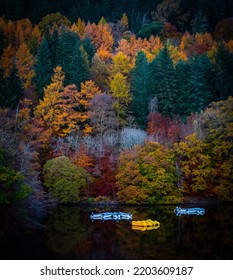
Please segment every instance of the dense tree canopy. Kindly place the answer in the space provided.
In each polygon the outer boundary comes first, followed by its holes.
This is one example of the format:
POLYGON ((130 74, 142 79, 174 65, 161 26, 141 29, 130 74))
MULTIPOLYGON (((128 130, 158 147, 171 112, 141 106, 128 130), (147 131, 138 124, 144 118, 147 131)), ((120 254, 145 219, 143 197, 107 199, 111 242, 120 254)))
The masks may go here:
MULTIPOLYGON (((150 0, 117 1, 49 1, 3 0, 0 4, 0 86, 0 112, 1 116, 0 157, 1 203, 6 207, 17 202, 17 194, 26 203, 40 203, 46 196, 32 179, 37 178, 39 183, 44 183, 45 191, 63 203, 95 200, 112 199, 128 203, 177 203, 193 196, 232 201, 232 125, 233 61, 232 2, 225 0, 210 1, 150 0), (88 174, 92 174, 93 182, 88 180, 88 174), (10 159, 5 165, 5 159, 9 154, 10 159), (41 176, 33 176, 37 171, 41 176), (12 196, 7 192, 12 188, 12 196)), ((32 205, 39 212, 40 207, 32 205)))
POLYGON ((64 157, 59 157, 49 161, 45 165, 43 171, 44 173, 45 185, 51 192, 54 197, 58 199, 63 203, 72 202, 79 202, 81 194, 84 190, 87 185, 88 175, 85 170, 76 166, 70 162, 69 158, 64 157))

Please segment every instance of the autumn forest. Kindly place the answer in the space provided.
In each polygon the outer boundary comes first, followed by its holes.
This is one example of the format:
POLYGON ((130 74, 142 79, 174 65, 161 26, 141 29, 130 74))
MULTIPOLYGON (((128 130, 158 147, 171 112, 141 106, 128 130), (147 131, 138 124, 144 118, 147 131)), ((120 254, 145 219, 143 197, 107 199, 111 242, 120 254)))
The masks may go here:
POLYGON ((1 2, 0 25, 0 209, 10 215, 16 215, 16 209, 21 209, 30 221, 38 221, 43 215, 47 206, 57 203, 109 203, 116 202, 130 204, 170 204, 179 203, 193 199, 198 200, 233 201, 233 13, 233 2, 228 0, 206 1, 165 0, 97 1, 50 1, 10 0, 1 2))

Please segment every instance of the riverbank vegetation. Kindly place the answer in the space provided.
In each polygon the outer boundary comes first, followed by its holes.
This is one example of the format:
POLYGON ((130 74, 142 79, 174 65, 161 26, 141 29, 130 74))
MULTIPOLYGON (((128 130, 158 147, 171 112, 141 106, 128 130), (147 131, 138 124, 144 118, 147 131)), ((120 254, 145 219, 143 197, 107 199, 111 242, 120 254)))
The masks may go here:
POLYGON ((5 13, 0 19, 0 205, 4 209, 20 204, 20 208, 31 214, 35 220, 42 216, 46 206, 56 201, 66 203, 111 200, 127 203, 180 203, 188 197, 211 198, 233 202, 233 91, 233 24, 228 1, 217 1, 219 5, 209 5, 209 1, 201 1, 188 7, 183 0, 164 0, 152 5, 151 0, 141 8, 137 5, 138 14, 129 4, 115 9, 116 13, 110 12, 115 1, 94 1, 97 8, 87 8, 90 3, 67 10, 63 6, 64 15, 51 7, 51 13, 45 14, 41 5, 41 18, 30 12, 28 18, 21 18, 22 11, 15 14, 3 5, 5 13))

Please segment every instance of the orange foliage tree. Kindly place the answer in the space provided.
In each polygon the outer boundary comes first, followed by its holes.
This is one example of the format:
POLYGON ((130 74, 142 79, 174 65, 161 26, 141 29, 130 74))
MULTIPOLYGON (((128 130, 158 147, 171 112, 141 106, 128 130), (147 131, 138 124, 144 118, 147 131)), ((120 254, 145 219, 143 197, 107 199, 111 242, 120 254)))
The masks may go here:
POLYGON ((84 135, 86 135, 93 131, 91 125, 90 127, 89 118, 89 113, 88 113, 90 106, 90 104, 95 95, 97 95, 101 93, 101 92, 98 86, 91 80, 90 80, 83 83, 81 83, 81 91, 77 93, 77 97, 76 98, 77 102, 77 106, 78 122, 79 126, 83 131, 84 135))
POLYGON ((150 40, 140 38, 136 39, 135 35, 132 35, 129 40, 129 41, 125 39, 120 40, 120 41, 117 48, 117 52, 121 52, 132 59, 134 63, 134 61, 138 52, 140 51, 144 51, 146 55, 150 62, 155 56, 156 56, 163 47, 163 45, 160 40, 160 39, 157 35, 157 37, 152 36, 148 39, 150 40))
POLYGON ((18 70, 18 74, 20 79, 21 79, 24 88, 28 88, 32 84, 32 80, 35 74, 33 67, 34 65, 34 59, 29 49, 26 44, 27 43, 22 43, 16 53, 15 58, 15 64, 18 70))
POLYGON ((51 84, 46 87, 44 91, 45 92, 43 100, 40 100, 40 102, 35 109, 35 117, 40 118, 45 121, 47 127, 51 129, 53 134, 56 135, 64 136, 74 129, 77 122, 77 112, 73 109, 77 104, 76 100, 77 90, 74 85, 65 87, 65 91, 63 86, 64 78, 65 77, 61 67, 57 66, 54 70, 54 74, 51 84))
POLYGON ((111 57, 112 49, 114 41, 113 38, 111 29, 107 23, 103 23, 101 22, 97 25, 94 23, 90 24, 89 22, 86 26, 85 31, 87 35, 92 41, 97 51, 98 49, 99 51, 99 55, 101 58, 101 52, 104 52, 104 57, 108 56, 111 57))
POLYGON ((12 44, 10 44, 5 48, 3 49, 3 53, 1 57, 1 67, 3 68, 4 72, 4 78, 9 77, 11 68, 12 68, 13 64, 13 60, 15 53, 16 52, 14 46, 13 48, 12 44))
POLYGON ((33 26, 30 20, 28 19, 20 19, 22 20, 18 20, 15 25, 15 39, 16 47, 18 47, 22 44, 29 40, 32 34, 33 28, 33 26))

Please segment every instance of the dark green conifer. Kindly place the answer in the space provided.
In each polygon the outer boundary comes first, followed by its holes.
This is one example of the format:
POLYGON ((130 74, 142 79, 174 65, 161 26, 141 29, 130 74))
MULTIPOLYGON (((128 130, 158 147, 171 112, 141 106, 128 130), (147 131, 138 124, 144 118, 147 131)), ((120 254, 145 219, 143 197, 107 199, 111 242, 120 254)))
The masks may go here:
POLYGON ((169 55, 166 45, 165 45, 164 49, 160 51, 159 55, 150 63, 149 68, 149 90, 151 98, 157 97, 158 101, 158 106, 159 112, 165 115, 169 116, 173 116, 175 112, 174 104, 175 100, 175 73, 172 60, 169 55))
POLYGON ((93 43, 91 42, 90 38, 86 37, 83 41, 82 44, 84 49, 88 56, 89 65, 90 63, 91 65, 92 58, 94 57, 95 53, 95 48, 93 43))
POLYGON ((190 71, 188 75, 187 83, 189 88, 189 94, 187 97, 187 103, 188 109, 190 112, 198 112, 205 108, 212 100, 211 88, 210 87, 209 81, 211 77, 211 64, 209 58, 205 55, 200 56, 194 57, 189 59, 190 67, 190 71))
POLYGON ((190 90, 188 82, 188 78, 190 74, 190 67, 189 63, 182 61, 181 61, 176 65, 175 72, 175 90, 176 94, 175 103, 175 115, 178 115, 186 117, 190 114, 189 108, 190 98, 190 90))
POLYGON ((51 65, 53 69, 57 66, 57 50, 59 39, 58 30, 56 28, 52 31, 48 30, 50 29, 48 27, 45 32, 45 37, 48 43, 49 53, 50 51, 50 57, 51 65))
POLYGON ((79 90, 80 88, 80 83, 88 79, 89 75, 89 69, 88 60, 86 56, 85 58, 84 50, 81 50, 81 43, 79 37, 76 33, 68 31, 63 31, 62 35, 60 36, 57 51, 57 64, 61 66, 65 74, 65 79, 64 84, 66 85, 71 84, 75 84, 79 90))
POLYGON ((144 52, 140 51, 137 55, 136 60, 135 67, 132 71, 132 80, 131 87, 133 99, 132 100, 132 111, 134 115, 136 123, 142 128, 145 128, 147 121, 148 110, 149 98, 147 83, 148 77, 148 64, 146 56, 144 52))
POLYGON ((18 76, 18 72, 16 67, 13 63, 12 69, 11 67, 9 78, 8 76, 5 82, 6 87, 3 93, 2 101, 2 105, 5 107, 9 107, 13 109, 15 109, 17 106, 20 98, 22 98, 23 94, 23 90, 22 83, 19 77, 18 76))
POLYGON ((38 93, 38 97, 42 100, 44 92, 44 87, 50 83, 51 77, 53 73, 53 69, 51 63, 49 48, 48 44, 47 39, 44 39, 41 44, 39 49, 37 58, 37 62, 35 66, 35 79, 34 79, 37 89, 38 93))
POLYGON ((216 59, 215 69, 216 77, 216 81, 215 85, 216 91, 216 96, 218 100, 222 99, 226 99, 229 96, 233 94, 233 54, 232 54, 226 49, 224 45, 220 45, 217 52, 216 59))

